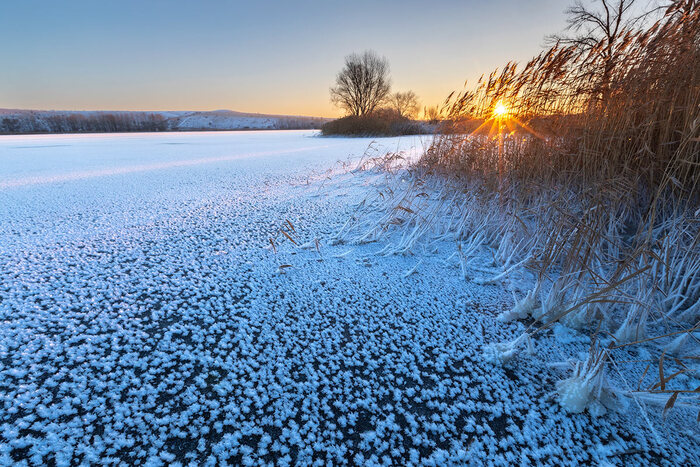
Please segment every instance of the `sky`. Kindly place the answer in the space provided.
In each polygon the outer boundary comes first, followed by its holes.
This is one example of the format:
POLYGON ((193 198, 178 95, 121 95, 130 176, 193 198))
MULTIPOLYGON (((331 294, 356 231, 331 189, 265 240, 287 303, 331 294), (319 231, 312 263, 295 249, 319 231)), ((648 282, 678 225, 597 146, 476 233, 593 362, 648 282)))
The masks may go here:
POLYGON ((207 110, 226 109, 249 112, 337 117, 342 112, 329 101, 329 89, 347 54, 372 49, 389 60, 394 91, 414 90, 424 105, 437 105, 452 91, 512 59, 523 63, 541 50, 545 36, 563 30, 568 0, 490 0, 317 1, 111 0, 25 0, 0 2, 0 108, 59 110, 207 110))

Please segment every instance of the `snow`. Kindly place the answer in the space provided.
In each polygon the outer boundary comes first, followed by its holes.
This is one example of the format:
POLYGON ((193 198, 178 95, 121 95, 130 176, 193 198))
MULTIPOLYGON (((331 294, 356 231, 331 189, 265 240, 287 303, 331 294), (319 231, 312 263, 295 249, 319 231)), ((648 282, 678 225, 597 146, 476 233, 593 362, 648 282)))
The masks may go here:
MULTIPOLYGON (((369 139, 320 138, 310 131, 13 136, 0 137, 0 465, 16 462, 69 464, 99 462, 159 464, 339 464, 343 463, 436 465, 537 463, 698 464, 698 430, 679 409, 669 413, 665 421, 650 410, 649 419, 662 435, 658 441, 648 423, 635 410, 609 411, 603 416, 568 412, 557 403, 555 381, 561 377, 541 358, 518 357, 498 366, 484 360, 483 349, 492 342, 513 342, 526 331, 521 321, 502 323, 497 316, 513 307, 512 296, 501 285, 466 282, 447 245, 419 254, 376 255, 387 246, 379 242, 348 245, 330 242, 367 196, 386 182, 383 172, 348 170, 365 153, 369 139), (286 231, 301 248, 279 233, 286 231)), ((587 353, 590 343, 558 325, 553 332, 537 337, 538 353, 558 361, 587 353)), ((425 141, 417 138, 379 139, 382 150, 406 150, 415 155, 425 141)), ((573 384, 559 390, 578 397, 573 384)))

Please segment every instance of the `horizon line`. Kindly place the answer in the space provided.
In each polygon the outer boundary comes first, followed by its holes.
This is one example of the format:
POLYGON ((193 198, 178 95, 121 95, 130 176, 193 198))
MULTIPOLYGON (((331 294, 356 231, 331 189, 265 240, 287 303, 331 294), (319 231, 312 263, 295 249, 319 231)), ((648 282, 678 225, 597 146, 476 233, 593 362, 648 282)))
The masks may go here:
POLYGON ((212 110, 128 110, 106 109, 57 109, 35 108, 8 108, 0 107, 0 113, 9 111, 22 112, 118 112, 149 113, 168 112, 177 113, 181 112, 202 113, 225 112, 231 112, 241 114, 266 116, 275 117, 292 117, 315 118, 337 119, 340 116, 329 116, 313 115, 295 114, 273 113, 253 112, 221 108, 212 110))

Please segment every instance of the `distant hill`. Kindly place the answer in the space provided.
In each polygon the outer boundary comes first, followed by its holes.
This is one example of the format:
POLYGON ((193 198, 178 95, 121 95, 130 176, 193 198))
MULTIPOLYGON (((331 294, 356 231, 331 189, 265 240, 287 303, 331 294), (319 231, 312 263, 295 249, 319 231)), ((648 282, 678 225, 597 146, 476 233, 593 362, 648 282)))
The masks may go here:
POLYGON ((63 133, 128 132, 159 131, 247 130, 272 129, 317 129, 331 119, 316 117, 272 115, 236 112, 228 110, 206 111, 156 111, 152 112, 142 111, 53 111, 0 109, 0 134, 63 133))

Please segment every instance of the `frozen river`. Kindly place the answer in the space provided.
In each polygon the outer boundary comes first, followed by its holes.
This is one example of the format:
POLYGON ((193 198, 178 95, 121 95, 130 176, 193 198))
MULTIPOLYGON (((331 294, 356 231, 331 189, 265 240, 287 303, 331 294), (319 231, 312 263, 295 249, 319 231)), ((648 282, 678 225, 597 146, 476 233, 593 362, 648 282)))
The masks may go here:
MULTIPOLYGON (((307 131, 0 136, 0 466, 23 461, 33 464, 121 463, 214 465, 219 464, 466 464, 593 463, 634 464, 664 461, 688 465, 696 462, 698 445, 684 432, 653 434, 640 419, 614 412, 600 418, 565 414, 549 394, 556 379, 543 361, 524 360, 513 368, 494 367, 481 359, 481 344, 515 337, 521 330, 496 325, 494 317, 511 301, 497 286, 466 285, 446 254, 436 250, 423 258, 373 255, 382 245, 331 245, 325 240, 339 230, 365 196, 381 182, 382 174, 348 172, 340 161, 357 160, 372 142, 368 139, 321 138, 307 131), (296 241, 300 248, 279 233, 282 228, 296 241)), ((419 150, 424 141, 417 137, 379 140, 373 147, 386 151, 419 150)), ((573 341, 567 352, 587 352, 587 343, 573 341)))
MULTIPOLYGON (((319 138, 316 131, 248 131, 236 132, 161 133, 0 136, 0 188, 16 187, 167 170, 180 168, 197 169, 212 175, 229 170, 250 171, 250 175, 284 174, 310 168, 326 168, 334 162, 352 155, 362 155, 372 140, 364 138, 319 138)), ((378 140, 390 150, 422 144, 420 137, 382 138, 378 140)))

